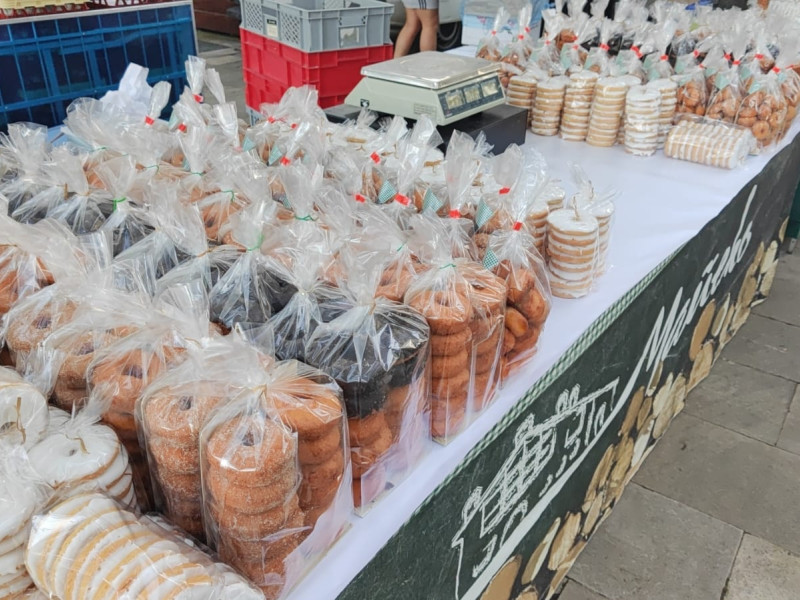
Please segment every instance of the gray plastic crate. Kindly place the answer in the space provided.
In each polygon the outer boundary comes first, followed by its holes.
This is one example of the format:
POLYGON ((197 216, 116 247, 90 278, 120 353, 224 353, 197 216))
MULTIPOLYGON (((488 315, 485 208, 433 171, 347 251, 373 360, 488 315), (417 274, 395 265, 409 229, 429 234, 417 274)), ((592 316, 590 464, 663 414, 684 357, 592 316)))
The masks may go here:
POLYGON ((394 5, 376 0, 291 0, 284 2, 272 0, 241 0, 242 26, 250 31, 299 49, 307 53, 383 45, 390 43, 390 20, 394 9, 394 5))

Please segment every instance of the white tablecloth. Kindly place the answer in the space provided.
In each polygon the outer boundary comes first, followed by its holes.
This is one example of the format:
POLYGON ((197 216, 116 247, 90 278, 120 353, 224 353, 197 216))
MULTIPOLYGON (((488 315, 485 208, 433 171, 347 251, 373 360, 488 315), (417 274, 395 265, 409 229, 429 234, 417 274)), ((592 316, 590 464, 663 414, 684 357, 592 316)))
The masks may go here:
MULTIPOLYGON (((652 157, 640 158, 627 155, 621 147, 602 148, 528 134, 526 143, 544 154, 554 176, 562 179, 569 195, 573 190, 567 165, 569 161, 579 162, 599 190, 611 185, 619 190, 609 258, 610 270, 599 280, 593 293, 580 300, 556 300, 539 343, 539 351, 529 369, 509 381, 495 402, 458 437, 446 447, 431 443, 430 451, 409 478, 381 500, 364 518, 352 517, 352 526, 306 578, 292 591, 291 600, 325 600, 335 598, 375 555, 398 529, 511 407, 556 361, 598 317, 657 266, 694 236, 725 207, 747 182, 760 172, 774 153, 749 158, 741 169, 727 171, 666 158, 661 151, 652 157)), ((778 148, 786 146, 800 131, 799 119, 778 148)))

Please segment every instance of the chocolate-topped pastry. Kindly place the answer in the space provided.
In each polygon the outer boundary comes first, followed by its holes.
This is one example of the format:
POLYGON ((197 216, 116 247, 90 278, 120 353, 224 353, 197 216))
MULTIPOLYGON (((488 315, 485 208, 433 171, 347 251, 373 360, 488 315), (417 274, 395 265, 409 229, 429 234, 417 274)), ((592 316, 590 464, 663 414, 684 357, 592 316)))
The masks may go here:
POLYGON ((418 358, 426 356, 428 333, 428 326, 423 317, 414 311, 394 302, 378 299, 373 306, 356 306, 330 322, 319 326, 307 344, 306 361, 329 373, 343 389, 345 403, 349 417, 365 417, 384 406, 391 388, 408 384, 419 365, 418 358))

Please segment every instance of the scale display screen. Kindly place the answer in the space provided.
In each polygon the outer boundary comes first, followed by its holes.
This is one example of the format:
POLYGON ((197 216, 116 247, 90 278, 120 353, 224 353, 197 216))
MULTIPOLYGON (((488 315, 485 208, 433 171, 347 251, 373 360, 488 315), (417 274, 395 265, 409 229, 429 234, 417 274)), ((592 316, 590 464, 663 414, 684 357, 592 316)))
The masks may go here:
POLYGON ((473 111, 503 98, 503 92, 497 75, 483 80, 470 83, 444 91, 438 94, 444 117, 449 118, 455 115, 469 111, 473 111))

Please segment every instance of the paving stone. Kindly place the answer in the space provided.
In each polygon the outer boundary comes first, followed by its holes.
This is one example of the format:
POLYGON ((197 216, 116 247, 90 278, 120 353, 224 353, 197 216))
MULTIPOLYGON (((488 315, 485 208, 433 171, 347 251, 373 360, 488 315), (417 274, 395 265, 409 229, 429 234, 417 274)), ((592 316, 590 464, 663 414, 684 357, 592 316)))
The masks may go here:
POLYGON ((795 392, 794 397, 784 423, 778 442, 778 447, 793 453, 800 455, 800 385, 797 385, 795 392))
POLYGON ((224 55, 208 56, 209 57, 204 56, 206 59, 207 67, 219 67, 223 65, 233 65, 234 63, 238 65, 238 69, 241 70, 241 56, 237 53, 230 52, 224 55))
POLYGON ((668 431, 634 478, 637 483, 794 552, 800 552, 800 507, 800 457, 683 413, 678 415, 668 431))
POLYGON ((685 411, 690 414, 773 445, 777 442, 796 387, 794 383, 782 378, 745 366, 722 359, 715 364, 710 374, 687 398, 685 411))
POLYGON ((631 483, 609 518, 601 527, 579 557, 569 576, 584 586, 610 599, 621 600, 719 600, 741 539, 741 532, 736 528, 659 494, 631 483))
POLYGON ((795 381, 800 381, 800 328, 752 313, 749 319, 723 351, 722 356, 734 362, 754 368, 795 381))
POLYGON ((563 589, 557 600, 607 600, 606 597, 592 591, 573 580, 569 580, 563 589))
POLYGON ((745 534, 732 571, 725 600, 796 600, 800 594, 800 558, 760 538, 745 534))
POLYGON ((797 293, 800 288, 800 281, 795 281, 794 278, 790 279, 780 278, 776 276, 770 296, 764 302, 753 309, 754 313, 763 316, 768 317, 789 324, 800 326, 800 310, 798 310, 798 302, 797 293))

